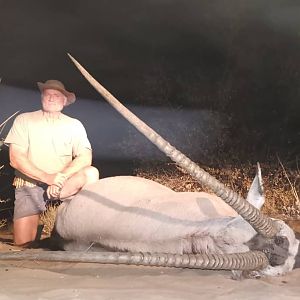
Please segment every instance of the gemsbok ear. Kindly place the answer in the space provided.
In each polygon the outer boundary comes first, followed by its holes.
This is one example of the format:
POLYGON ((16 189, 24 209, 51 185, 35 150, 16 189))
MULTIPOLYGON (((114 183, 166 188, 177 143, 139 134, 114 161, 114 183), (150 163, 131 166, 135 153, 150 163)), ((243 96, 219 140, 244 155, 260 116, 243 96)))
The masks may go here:
POLYGON ((248 192, 247 198, 246 200, 251 204, 258 209, 261 209, 265 201, 264 191, 260 165, 261 164, 257 163, 257 168, 256 175, 252 183, 248 192))

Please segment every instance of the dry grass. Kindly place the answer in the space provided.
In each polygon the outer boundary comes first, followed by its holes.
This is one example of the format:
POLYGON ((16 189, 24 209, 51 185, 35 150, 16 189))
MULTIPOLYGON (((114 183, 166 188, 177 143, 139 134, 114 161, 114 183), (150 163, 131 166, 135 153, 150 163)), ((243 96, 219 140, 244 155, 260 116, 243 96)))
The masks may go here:
MULTIPOLYGON (((0 124, 0 152, 1 150, 1 149, 4 145, 4 138, 2 136, 3 131, 8 121, 13 118, 13 117, 19 113, 19 111, 16 112, 10 116, 4 121, 0 124)), ((0 228, 5 227, 7 224, 7 219, 1 219, 0 222, 0 228)), ((0 198, 0 204, 2 203, 6 203, 10 201, 10 199, 5 200, 1 200, 0 198)), ((5 168, 4 167, 4 165, 0 165, 0 177, 1 175, 1 169, 5 168)), ((2 78, 1 77, 0 80, 0 84, 2 80, 2 78)), ((1 209, 0 211, 1 213, 1 209)))
POLYGON ((54 227, 56 215, 57 213, 58 205, 50 205, 46 208, 48 209, 40 216, 40 224, 44 224, 43 233, 46 236, 44 237, 49 237, 54 227))
MULTIPOLYGON (((262 212, 274 217, 279 217, 286 219, 296 219, 300 218, 300 208, 299 203, 295 197, 295 191, 299 196, 300 186, 300 174, 299 170, 283 170, 280 165, 273 166, 261 165, 263 175, 266 201, 262 212)), ((136 170, 136 175, 156 181, 169 187, 176 191, 202 191, 211 192, 174 164, 173 163, 165 165, 157 165, 146 168, 136 170)), ((255 175, 256 166, 249 164, 239 168, 231 166, 224 168, 211 168, 202 166, 205 170, 241 195, 245 198, 255 175)))
POLYGON ((1 219, 0 222, 0 229, 6 226, 7 224, 7 220, 5 219, 1 219))

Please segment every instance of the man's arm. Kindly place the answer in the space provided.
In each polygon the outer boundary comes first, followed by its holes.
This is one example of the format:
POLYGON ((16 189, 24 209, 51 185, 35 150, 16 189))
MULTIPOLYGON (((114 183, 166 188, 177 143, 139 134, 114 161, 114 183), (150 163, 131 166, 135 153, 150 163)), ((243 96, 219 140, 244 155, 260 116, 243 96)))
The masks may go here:
POLYGON ((90 149, 86 148, 82 150, 80 154, 75 157, 70 164, 61 171, 67 178, 71 177, 71 176, 79 171, 85 167, 90 166, 91 166, 92 160, 92 152, 90 149))
MULTIPOLYGON (((85 167, 90 166, 92 161, 92 152, 90 149, 86 148, 81 151, 79 155, 74 158, 70 164, 61 171, 67 179, 85 167)), ((47 192, 48 198, 53 199, 59 198, 61 190, 61 188, 57 188, 57 186, 53 185, 48 187, 47 192)))
POLYGON ((11 166, 27 176, 38 181, 44 182, 49 185, 56 185, 62 187, 67 178, 64 174, 60 173, 54 174, 49 174, 36 167, 27 157, 27 150, 15 144, 10 144, 9 149, 10 162, 11 166))

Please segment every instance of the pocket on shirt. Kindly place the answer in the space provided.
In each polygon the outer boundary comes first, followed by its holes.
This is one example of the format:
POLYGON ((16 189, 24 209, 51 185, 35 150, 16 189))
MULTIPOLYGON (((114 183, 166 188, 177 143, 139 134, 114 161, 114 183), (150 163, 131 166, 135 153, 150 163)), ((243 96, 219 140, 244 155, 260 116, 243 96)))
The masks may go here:
POLYGON ((72 157, 72 143, 70 142, 64 142, 62 143, 57 143, 55 146, 56 151, 59 156, 64 157, 72 157))

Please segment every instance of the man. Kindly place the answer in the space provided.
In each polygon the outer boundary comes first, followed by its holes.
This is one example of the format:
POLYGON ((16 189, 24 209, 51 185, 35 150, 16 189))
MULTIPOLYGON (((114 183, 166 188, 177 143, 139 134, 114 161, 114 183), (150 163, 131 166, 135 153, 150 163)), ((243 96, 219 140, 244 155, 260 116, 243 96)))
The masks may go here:
POLYGON ((50 199, 65 199, 75 194, 86 184, 98 180, 99 176, 98 170, 91 166, 92 158, 91 146, 84 128, 81 122, 62 113, 64 107, 73 103, 76 99, 75 94, 66 90, 62 82, 55 80, 49 80, 44 83, 39 82, 38 86, 41 92, 42 110, 20 114, 15 120, 5 142, 9 144, 10 165, 15 169, 16 176, 14 180, 15 190, 14 231, 14 244, 19 245, 25 245, 32 241, 36 238, 39 214, 45 210, 45 202, 50 199))

